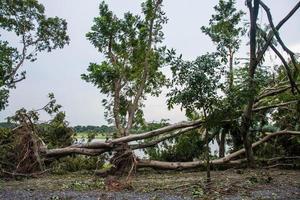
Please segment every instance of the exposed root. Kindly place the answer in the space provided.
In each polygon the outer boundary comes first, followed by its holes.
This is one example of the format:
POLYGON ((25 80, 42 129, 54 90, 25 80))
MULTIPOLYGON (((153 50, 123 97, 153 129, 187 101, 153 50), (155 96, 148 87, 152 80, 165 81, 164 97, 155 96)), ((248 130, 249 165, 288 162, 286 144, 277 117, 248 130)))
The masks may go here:
POLYGON ((127 143, 119 146, 114 155, 110 160, 110 162, 113 166, 111 170, 111 174, 117 175, 121 175, 128 174, 129 177, 136 168, 136 162, 137 164, 136 158, 133 151, 130 148, 127 143))

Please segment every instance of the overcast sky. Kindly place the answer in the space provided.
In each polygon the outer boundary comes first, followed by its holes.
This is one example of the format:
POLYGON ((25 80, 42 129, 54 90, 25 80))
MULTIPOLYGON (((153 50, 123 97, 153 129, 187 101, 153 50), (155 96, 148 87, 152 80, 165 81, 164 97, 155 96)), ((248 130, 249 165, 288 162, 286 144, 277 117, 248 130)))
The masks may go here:
MULTIPOLYGON (((27 72, 27 79, 17 84, 17 89, 11 90, 9 101, 9 105, 5 110, 0 112, 0 121, 11 115, 18 109, 24 107, 28 109, 32 109, 41 107, 47 103, 47 94, 52 91, 55 95, 59 104, 64 105, 62 110, 66 111, 67 119, 72 125, 97 125, 106 124, 104 117, 104 110, 101 104, 101 100, 106 97, 94 86, 80 79, 80 75, 85 72, 90 62, 101 62, 102 57, 92 45, 86 39, 85 35, 90 29, 93 23, 93 18, 99 15, 98 8, 99 0, 39 0, 45 7, 47 16, 58 16, 65 19, 68 23, 68 33, 71 39, 70 45, 61 50, 56 50, 50 53, 42 53, 38 55, 36 63, 25 63, 23 67, 27 72)), ((204 53, 214 51, 215 47, 207 36, 205 36, 200 30, 201 25, 207 25, 210 18, 214 11, 213 6, 217 4, 219 0, 188 0, 184 1, 176 0, 164 0, 164 9, 169 19, 168 24, 164 26, 165 38, 164 43, 170 48, 174 48, 187 59, 192 59, 204 53)), ((145 110, 145 116, 147 121, 158 121, 161 119, 170 119, 171 123, 185 120, 184 113, 178 108, 169 112, 166 105, 165 91, 159 98, 147 98, 145 110)), ((283 39, 289 47, 295 51, 300 52, 300 11, 298 11, 289 22, 284 25, 280 32, 283 39)), ((271 9, 275 24, 286 15, 289 10, 299 1, 297 0, 266 0, 264 1, 271 9)), ((120 17, 122 17, 123 13, 129 11, 136 13, 140 13, 140 0, 105 0, 109 5, 110 9, 120 17)), ((243 0, 237 0, 237 4, 238 8, 248 12, 243 0)), ((263 23, 267 19, 265 14, 259 13, 259 22, 263 23)), ((239 55, 244 55, 247 51, 248 47, 244 45, 239 55)), ((42 119, 47 119, 43 115, 42 119)))

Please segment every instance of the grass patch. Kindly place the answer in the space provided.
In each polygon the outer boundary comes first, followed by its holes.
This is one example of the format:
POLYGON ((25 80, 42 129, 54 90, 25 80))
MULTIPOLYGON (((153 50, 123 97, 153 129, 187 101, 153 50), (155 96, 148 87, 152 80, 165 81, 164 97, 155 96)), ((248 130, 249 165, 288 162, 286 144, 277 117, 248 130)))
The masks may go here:
POLYGON ((91 182, 92 181, 81 181, 77 180, 73 182, 66 184, 63 185, 63 189, 67 189, 77 191, 85 191, 96 190, 101 189, 102 191, 105 187, 104 180, 102 179, 98 180, 95 180, 91 182))

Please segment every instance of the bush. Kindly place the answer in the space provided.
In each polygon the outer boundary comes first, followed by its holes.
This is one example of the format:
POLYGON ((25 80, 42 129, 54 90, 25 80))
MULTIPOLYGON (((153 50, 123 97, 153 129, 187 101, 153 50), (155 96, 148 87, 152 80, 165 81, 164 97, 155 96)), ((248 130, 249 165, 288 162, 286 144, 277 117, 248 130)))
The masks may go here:
POLYGON ((12 133, 11 129, 5 128, 0 128, 0 169, 3 170, 9 171, 13 169, 16 164, 15 145, 14 143, 15 139, 14 135, 12 133))
POLYGON ((68 123, 65 119, 65 113, 63 112, 58 112, 55 116, 48 124, 44 124, 38 125, 38 133, 42 140, 47 144, 48 148, 65 147, 70 145, 74 143, 75 139, 75 133, 72 128, 70 128, 68 123))
POLYGON ((193 161, 194 158, 199 158, 204 151, 204 144, 205 144, 201 137, 201 135, 196 131, 191 131, 190 133, 184 134, 176 138, 168 140, 164 142, 163 141, 161 146, 148 148, 144 151, 149 155, 150 159, 151 159, 171 162, 176 161, 180 162, 193 161))
POLYGON ((94 170, 102 168, 105 162, 105 156, 92 157, 80 155, 75 155, 77 156, 70 156, 58 159, 50 164, 51 172, 55 174, 64 174, 67 172, 75 172, 85 170, 94 170))

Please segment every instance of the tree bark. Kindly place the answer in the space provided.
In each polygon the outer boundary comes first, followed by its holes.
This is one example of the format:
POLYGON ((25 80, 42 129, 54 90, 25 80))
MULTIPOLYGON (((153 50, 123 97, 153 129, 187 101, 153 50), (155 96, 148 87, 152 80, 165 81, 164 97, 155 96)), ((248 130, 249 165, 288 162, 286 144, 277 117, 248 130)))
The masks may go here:
POLYGON ((151 147, 156 145, 161 142, 166 140, 169 139, 180 136, 181 135, 192 130, 196 129, 201 126, 199 125, 194 126, 185 128, 175 131, 172 133, 158 138, 158 139, 147 142, 145 142, 138 144, 134 145, 130 145, 130 146, 132 150, 137 149, 141 149, 151 147))

